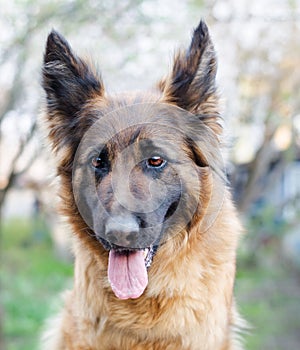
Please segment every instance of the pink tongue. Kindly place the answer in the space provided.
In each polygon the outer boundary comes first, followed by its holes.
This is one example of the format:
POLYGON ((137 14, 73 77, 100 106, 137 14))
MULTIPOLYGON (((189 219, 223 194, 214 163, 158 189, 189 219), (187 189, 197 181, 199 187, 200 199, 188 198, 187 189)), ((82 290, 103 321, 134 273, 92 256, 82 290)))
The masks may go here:
POLYGON ((144 291, 148 283, 147 270, 145 264, 143 251, 139 251, 131 252, 128 254, 122 254, 116 253, 113 249, 109 253, 108 272, 108 276, 111 287, 115 294, 119 299, 127 299, 131 298, 134 299, 140 297, 144 291))

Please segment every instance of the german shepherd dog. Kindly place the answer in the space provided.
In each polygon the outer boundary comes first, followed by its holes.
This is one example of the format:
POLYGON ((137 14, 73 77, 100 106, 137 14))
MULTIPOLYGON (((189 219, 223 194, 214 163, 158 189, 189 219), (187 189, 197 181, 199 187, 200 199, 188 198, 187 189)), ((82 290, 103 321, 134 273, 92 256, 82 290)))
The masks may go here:
POLYGON ((57 159, 57 171, 60 181, 61 212, 67 217, 73 233, 75 261, 75 274, 73 290, 66 292, 64 308, 45 337, 44 349, 67 350, 215 350, 242 349, 238 335, 242 323, 236 310, 233 294, 237 243, 242 230, 228 189, 220 150, 222 129, 215 78, 217 69, 216 56, 206 24, 202 20, 193 33, 191 42, 187 50, 178 50, 170 73, 150 92, 121 94, 114 96, 107 94, 99 73, 88 63, 76 55, 63 37, 55 31, 51 32, 47 41, 43 67, 43 85, 46 95, 46 121, 49 139, 57 159))

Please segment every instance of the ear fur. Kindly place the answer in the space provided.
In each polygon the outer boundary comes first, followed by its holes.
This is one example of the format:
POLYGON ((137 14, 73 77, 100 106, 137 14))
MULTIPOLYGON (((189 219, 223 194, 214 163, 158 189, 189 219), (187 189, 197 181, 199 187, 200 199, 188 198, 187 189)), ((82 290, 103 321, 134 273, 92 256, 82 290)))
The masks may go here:
POLYGON ((57 32, 53 30, 49 35, 47 41, 42 72, 42 84, 46 93, 47 109, 47 118, 49 122, 50 135, 55 149, 62 143, 66 144, 71 134, 74 143, 74 138, 79 131, 78 125, 81 122, 79 113, 87 101, 96 95, 101 96, 104 94, 104 88, 101 80, 85 62, 74 54, 67 41, 57 32))
POLYGON ((179 51, 175 56, 172 70, 170 74, 166 79, 159 82, 158 87, 163 92, 163 100, 176 105, 192 113, 197 115, 217 134, 221 134, 221 127, 217 121, 219 116, 218 107, 218 98, 215 81, 217 69, 217 62, 216 55, 209 33, 207 26, 202 19, 196 29, 194 30, 190 46, 186 51, 179 51))

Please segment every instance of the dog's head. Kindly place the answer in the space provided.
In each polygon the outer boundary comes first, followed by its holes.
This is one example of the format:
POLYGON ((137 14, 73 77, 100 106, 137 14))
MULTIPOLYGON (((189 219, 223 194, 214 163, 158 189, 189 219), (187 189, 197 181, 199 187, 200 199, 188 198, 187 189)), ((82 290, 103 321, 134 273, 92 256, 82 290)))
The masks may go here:
POLYGON ((109 252, 108 276, 115 294, 123 299, 140 297, 147 284, 147 271, 158 248, 184 229, 202 220, 212 193, 212 174, 220 175, 221 161, 218 136, 221 132, 215 83, 216 67, 216 57, 206 25, 202 20, 194 32, 189 49, 176 55, 171 73, 159 83, 156 93, 123 95, 112 97, 106 94, 102 80, 92 67, 74 54, 69 45, 61 35, 54 31, 48 36, 43 69, 43 84, 47 98, 47 117, 50 139, 54 149, 59 155, 58 172, 62 179, 62 187, 65 210, 80 237, 98 244, 109 252))

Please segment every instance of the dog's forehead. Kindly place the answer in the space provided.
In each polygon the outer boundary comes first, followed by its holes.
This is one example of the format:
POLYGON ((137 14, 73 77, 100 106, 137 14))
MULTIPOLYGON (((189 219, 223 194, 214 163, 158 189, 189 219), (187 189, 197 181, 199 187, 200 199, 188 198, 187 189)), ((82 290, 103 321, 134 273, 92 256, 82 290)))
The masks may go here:
POLYGON ((116 103, 111 101, 107 103, 105 108, 103 108, 103 103, 94 105, 88 112, 89 115, 94 115, 94 122, 85 135, 83 143, 85 143, 84 149, 88 151, 90 148, 96 150, 105 145, 111 154, 122 151, 126 148, 134 145, 131 150, 157 151, 161 154, 168 152, 172 152, 171 158, 174 158, 174 154, 179 153, 186 145, 185 140, 191 136, 191 129, 195 134, 195 116, 188 112, 173 105, 157 101, 148 101, 138 99, 128 101, 120 100, 116 103), (159 152, 161 148, 165 152, 159 152))
POLYGON ((180 151, 180 146, 173 134, 169 133, 158 125, 148 123, 146 124, 141 124, 124 129, 115 134, 106 144, 108 151, 111 155, 122 152, 126 149, 131 154, 137 153, 150 156, 153 152, 163 156, 175 157, 180 151))

